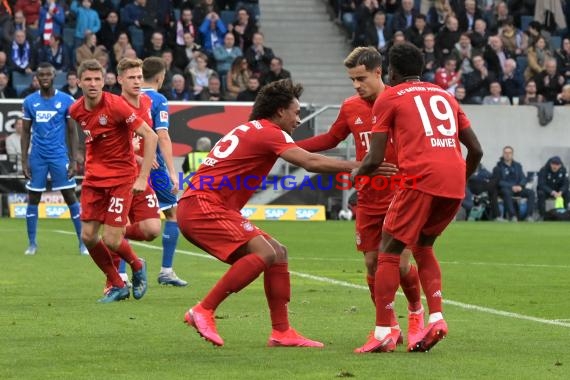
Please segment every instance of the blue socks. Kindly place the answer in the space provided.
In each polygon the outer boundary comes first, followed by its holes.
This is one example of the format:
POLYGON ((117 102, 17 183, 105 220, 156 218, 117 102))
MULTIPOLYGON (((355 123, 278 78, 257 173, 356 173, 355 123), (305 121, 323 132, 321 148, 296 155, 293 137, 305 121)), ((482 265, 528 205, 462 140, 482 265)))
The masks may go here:
POLYGON ((76 202, 68 206, 70 211, 71 218, 78 238, 81 244, 81 229, 80 210, 80 206, 79 202, 76 202))
POLYGON ((126 263, 122 258, 120 261, 118 272, 121 274, 126 273, 126 263))
POLYGON ((36 240, 36 236, 38 220, 38 205, 32 205, 28 204, 26 213, 27 233, 28 233, 29 245, 37 246, 36 240))
POLYGON ((162 237, 163 252, 162 263, 162 268, 172 268, 173 258, 177 244, 178 239, 179 235, 179 230, 176 222, 172 221, 166 221, 162 237))

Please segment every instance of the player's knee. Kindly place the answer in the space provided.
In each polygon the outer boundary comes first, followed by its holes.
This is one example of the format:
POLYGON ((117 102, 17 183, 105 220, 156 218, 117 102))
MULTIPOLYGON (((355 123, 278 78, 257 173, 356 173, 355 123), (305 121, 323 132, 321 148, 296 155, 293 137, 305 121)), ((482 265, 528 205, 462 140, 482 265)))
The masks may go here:
POLYGON ((61 191, 63 198, 67 205, 71 205, 77 202, 77 197, 76 197, 74 189, 66 189, 61 191))
POLYGON ((116 251, 119 247, 122 241, 123 237, 120 233, 108 232, 107 231, 103 233, 103 241, 106 246, 110 249, 114 251, 116 251))
POLYGON ((365 259, 365 265, 367 270, 367 274, 370 276, 374 276, 376 272, 377 266, 377 259, 373 257, 367 256, 365 259))
POLYGON ((31 205, 38 206, 41 200, 41 192, 32 192, 30 191, 28 195, 28 204, 31 205))
POLYGON ((155 222, 157 223, 149 223, 145 225, 144 224, 143 232, 145 241, 151 241, 157 238, 161 233, 161 225, 160 221, 155 222))
POLYGON ((287 262, 288 260, 288 251, 287 247, 281 244, 280 244, 275 248, 276 256, 276 261, 279 262, 287 262))
POLYGON ((81 230, 81 239, 84 244, 89 248, 94 246, 97 244, 98 238, 98 233, 95 233, 85 228, 81 230))

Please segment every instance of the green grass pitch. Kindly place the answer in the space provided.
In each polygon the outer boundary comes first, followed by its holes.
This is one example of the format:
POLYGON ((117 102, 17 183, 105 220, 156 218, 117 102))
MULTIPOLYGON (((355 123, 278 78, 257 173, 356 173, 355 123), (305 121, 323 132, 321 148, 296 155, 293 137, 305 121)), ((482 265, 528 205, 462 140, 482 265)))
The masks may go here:
MULTIPOLYGON (((393 354, 355 355, 352 349, 363 344, 374 325, 374 312, 365 284, 364 264, 354 247, 353 222, 269 222, 257 224, 288 246, 292 276, 292 299, 289 307, 293 326, 308 337, 323 341, 325 349, 266 348, 270 325, 262 281, 258 280, 242 292, 230 296, 217 311, 218 330, 227 344, 218 349, 200 339, 193 329, 182 323, 184 312, 198 301, 226 270, 227 266, 208 257, 181 238, 174 266, 179 276, 191 282, 188 288, 161 288, 156 282, 161 256, 160 239, 145 245, 135 243, 134 248, 149 264, 150 289, 144 299, 104 305, 95 302, 102 294, 104 277, 90 258, 80 257, 70 221, 65 220, 39 220, 38 255, 24 256, 27 241, 24 220, 0 219, 0 379, 332 379, 342 377, 365 379, 395 378, 400 379, 521 379, 570 379, 570 257, 568 225, 563 223, 453 223, 436 245, 436 253, 441 263, 444 281, 445 315, 450 328, 449 336, 429 353, 406 353, 401 345, 393 354)), ((406 300, 400 295, 396 299, 401 326, 406 329, 406 300)))

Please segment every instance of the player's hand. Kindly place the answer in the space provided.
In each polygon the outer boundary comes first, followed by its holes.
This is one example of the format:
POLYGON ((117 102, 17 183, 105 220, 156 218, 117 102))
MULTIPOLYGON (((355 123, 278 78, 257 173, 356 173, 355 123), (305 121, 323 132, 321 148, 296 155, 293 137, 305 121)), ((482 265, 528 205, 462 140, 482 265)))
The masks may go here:
POLYGON ((22 162, 22 167, 23 175, 24 175, 26 179, 30 179, 31 181, 31 172, 30 170, 27 162, 22 162))
POLYGON ((156 157, 154 160, 153 158, 152 169, 158 169, 160 167, 158 161, 157 163, 156 157))
POLYGON ((76 163, 74 162, 70 162, 68 165, 67 174, 67 178, 70 179, 74 177, 76 173, 76 163))
POLYGON ((170 179, 173 185, 171 191, 171 193, 175 195, 178 194, 179 188, 179 184, 178 179, 176 175, 176 173, 170 173, 170 179))
POLYGON ((389 178, 394 175, 399 171, 398 167, 394 164, 386 162, 382 162, 380 166, 371 174, 371 177, 378 176, 382 176, 388 178, 389 178))
POLYGON ((133 192, 134 194, 138 194, 144 192, 146 188, 147 184, 147 179, 139 176, 136 180, 133 186, 133 192))

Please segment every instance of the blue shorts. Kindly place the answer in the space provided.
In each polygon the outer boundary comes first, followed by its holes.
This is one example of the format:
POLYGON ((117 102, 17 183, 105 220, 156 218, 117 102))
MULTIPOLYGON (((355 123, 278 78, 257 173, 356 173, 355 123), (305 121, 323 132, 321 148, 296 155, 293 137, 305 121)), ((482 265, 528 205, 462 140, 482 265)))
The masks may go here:
POLYGON ((149 184, 154 191, 157 197, 159 202, 159 206, 162 211, 175 207, 177 204, 177 196, 171 192, 173 184, 166 170, 159 168, 151 171, 149 178, 149 184))
POLYGON ((53 191, 67 189, 76 187, 76 182, 73 176, 70 180, 67 175, 68 167, 69 162, 67 158, 63 159, 60 158, 55 160, 46 159, 30 156, 28 161, 31 174, 31 178, 26 184, 26 188, 31 191, 40 192, 46 191, 47 179, 49 174, 51 181, 51 188, 53 191))

